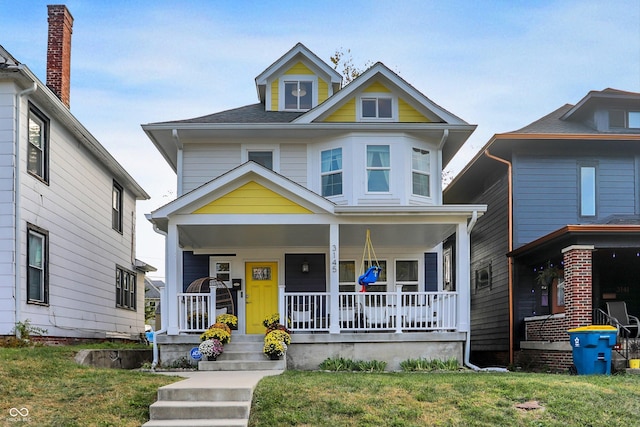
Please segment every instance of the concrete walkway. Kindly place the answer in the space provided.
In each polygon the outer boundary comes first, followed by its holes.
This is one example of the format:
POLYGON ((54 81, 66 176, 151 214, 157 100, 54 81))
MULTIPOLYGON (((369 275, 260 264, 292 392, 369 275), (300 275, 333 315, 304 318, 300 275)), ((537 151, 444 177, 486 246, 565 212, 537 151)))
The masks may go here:
POLYGON ((181 381, 161 387, 158 391, 158 401, 150 406, 150 421, 144 424, 145 427, 166 426, 246 426, 248 422, 250 406, 254 389, 260 380, 266 376, 279 375, 284 370, 263 370, 261 371, 208 371, 178 372, 158 372, 158 374, 178 376, 187 378, 181 381))

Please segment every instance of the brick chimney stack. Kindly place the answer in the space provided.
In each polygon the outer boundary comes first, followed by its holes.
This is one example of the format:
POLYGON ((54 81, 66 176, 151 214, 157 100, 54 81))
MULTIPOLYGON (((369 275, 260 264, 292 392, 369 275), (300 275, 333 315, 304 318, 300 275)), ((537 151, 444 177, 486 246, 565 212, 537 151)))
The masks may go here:
POLYGON ((70 105, 70 69, 71 41, 73 18, 69 12, 65 5, 48 5, 48 40, 46 82, 47 86, 58 96, 68 109, 70 105))

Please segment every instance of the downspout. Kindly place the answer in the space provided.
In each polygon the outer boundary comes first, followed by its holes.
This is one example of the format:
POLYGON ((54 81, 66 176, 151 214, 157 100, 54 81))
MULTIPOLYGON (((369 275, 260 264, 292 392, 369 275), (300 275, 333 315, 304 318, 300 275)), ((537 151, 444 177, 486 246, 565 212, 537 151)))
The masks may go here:
MULTIPOLYGON (((512 179, 512 163, 506 160, 492 155, 487 148, 484 153, 487 157, 507 165, 508 171, 508 252, 513 251, 513 203, 512 188, 513 184, 512 179)), ((513 335, 514 331, 513 318, 513 261, 512 257, 508 257, 508 293, 509 315, 509 360, 510 364, 514 363, 514 345, 513 335)))
MULTIPOLYGON (((161 317, 161 328, 158 330, 153 332, 153 339, 152 348, 153 358, 151 366, 151 370, 155 370, 158 364, 159 359, 159 355, 157 341, 157 334, 163 334, 167 332, 167 328, 164 326, 165 322, 163 322, 161 317)), ((166 302, 168 301, 166 293, 167 289, 166 282, 160 294, 160 307, 166 309, 166 302)), ((167 233, 157 228, 156 224, 153 224, 153 228, 156 233, 163 235, 166 240, 167 233)), ((166 277, 167 252, 165 245, 165 279, 166 277)))
MULTIPOLYGON (((15 210, 14 217, 15 217, 14 230, 15 234, 14 239, 15 244, 14 251, 15 281, 14 285, 15 289, 15 323, 21 321, 21 300, 22 296, 21 292, 22 286, 21 278, 20 253, 22 241, 20 205, 21 192, 20 191, 21 183, 20 174, 21 159, 20 154, 21 150, 20 131, 21 99, 26 95, 33 93, 37 90, 37 83, 34 81, 32 86, 16 94, 15 141, 13 145, 15 162, 14 173, 14 206, 15 210)), ((16 335, 19 333, 16 327, 16 335)))

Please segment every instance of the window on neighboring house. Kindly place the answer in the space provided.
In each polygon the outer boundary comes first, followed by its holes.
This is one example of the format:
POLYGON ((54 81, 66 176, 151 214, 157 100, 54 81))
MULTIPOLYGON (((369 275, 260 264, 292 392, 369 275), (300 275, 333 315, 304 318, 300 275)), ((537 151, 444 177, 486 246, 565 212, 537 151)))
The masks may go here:
POLYGON ((312 81, 284 81, 285 92, 284 96, 285 104, 285 109, 290 110, 308 110, 312 108, 312 99, 313 85, 312 81))
POLYGON ((367 179, 367 192, 389 192, 390 187, 389 183, 390 169, 390 149, 389 145, 367 145, 367 163, 366 167, 367 179))
POLYGON ((333 196, 342 194, 342 148, 336 148, 334 149, 326 150, 321 152, 321 184, 322 196, 333 196))
POLYGON ((259 164, 268 169, 273 170, 273 151, 248 151, 247 155, 248 161, 253 161, 259 164))
POLYGON ((48 163, 49 141, 48 131, 49 123, 45 116, 34 107, 30 105, 28 120, 28 137, 27 160, 27 169, 29 173, 35 176, 43 181, 48 182, 48 163))
POLYGON ((354 292, 356 279, 355 274, 355 261, 339 261, 339 292, 354 292))
POLYGON ((37 303, 48 304, 48 232, 31 224, 27 224, 27 299, 31 303, 37 303))
POLYGON ((361 115, 363 119, 392 119, 392 99, 389 97, 361 97, 361 115))
POLYGON ((579 168, 580 178, 580 216, 596 216, 596 167, 592 165, 586 165, 579 168))
POLYGON ((123 229, 123 188, 118 184, 114 180, 112 190, 112 225, 113 229, 121 233, 122 233, 123 229))
POLYGON ((116 266, 116 307, 125 309, 136 310, 137 298, 137 290, 136 277, 134 273, 119 266, 116 266))
POLYGON ((428 197, 430 196, 430 152, 426 150, 415 148, 413 148, 412 157, 412 182, 413 194, 428 197))
POLYGON ((609 110, 609 124, 610 128, 624 128, 635 129, 640 128, 640 111, 613 110, 609 110))
POLYGON ((409 292, 414 292, 418 291, 418 260, 398 260, 395 264, 395 279, 396 285, 402 285, 402 291, 409 292))

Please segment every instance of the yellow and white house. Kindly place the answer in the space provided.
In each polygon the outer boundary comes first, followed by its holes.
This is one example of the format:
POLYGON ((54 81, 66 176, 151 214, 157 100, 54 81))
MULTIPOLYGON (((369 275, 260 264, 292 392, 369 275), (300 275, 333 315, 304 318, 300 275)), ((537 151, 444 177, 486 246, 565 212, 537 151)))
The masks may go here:
POLYGON ((164 336, 158 336, 160 345, 189 337, 204 327, 192 321, 200 309, 186 289, 196 278, 217 277, 230 289, 239 323, 237 334, 264 334, 262 319, 276 311, 295 333, 287 357, 288 366, 313 369, 325 358, 338 355, 360 359, 388 359, 391 370, 408 357, 457 358, 462 362, 470 329, 469 234, 478 217, 486 211, 486 205, 443 205, 440 173, 476 128, 439 106, 381 63, 377 63, 342 88, 340 74, 299 43, 255 78, 259 103, 192 119, 146 124, 142 128, 177 174, 177 198, 148 215, 155 228, 166 236, 166 286, 162 308, 164 336), (357 278, 372 264, 383 268, 378 280, 362 292, 357 278))

